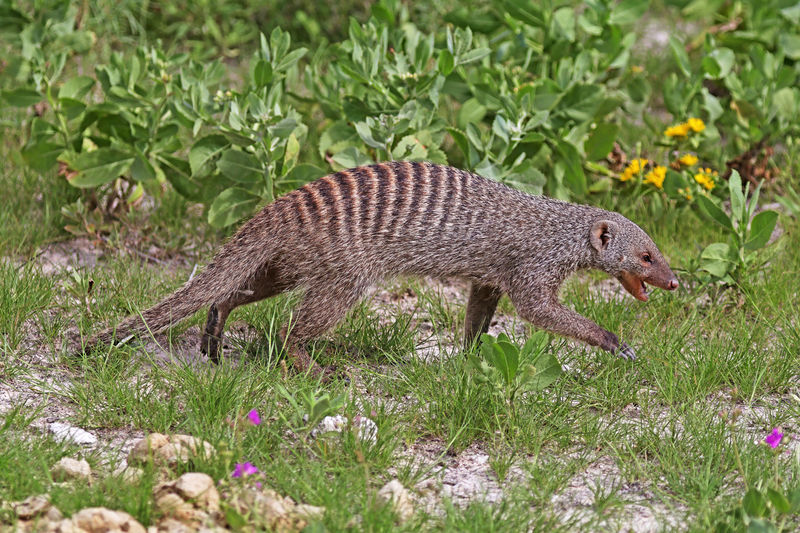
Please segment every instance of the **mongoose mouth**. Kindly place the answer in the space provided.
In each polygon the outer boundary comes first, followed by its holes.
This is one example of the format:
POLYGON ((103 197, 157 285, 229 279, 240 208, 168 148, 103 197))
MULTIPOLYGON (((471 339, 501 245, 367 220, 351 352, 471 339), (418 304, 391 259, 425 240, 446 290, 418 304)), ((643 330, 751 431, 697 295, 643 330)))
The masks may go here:
POLYGON ((648 301, 648 296, 647 289, 644 280, 634 275, 627 273, 623 273, 617 278, 627 291, 636 298, 641 301, 648 301))

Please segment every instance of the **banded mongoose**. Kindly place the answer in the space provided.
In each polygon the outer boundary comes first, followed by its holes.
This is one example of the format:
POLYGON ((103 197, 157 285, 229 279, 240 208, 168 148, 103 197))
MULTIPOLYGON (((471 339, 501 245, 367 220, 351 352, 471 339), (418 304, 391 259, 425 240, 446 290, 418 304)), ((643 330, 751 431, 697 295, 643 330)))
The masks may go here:
POLYGON ((656 245, 641 228, 620 214, 593 207, 529 195, 472 173, 432 163, 398 161, 344 170, 313 181, 266 206, 239 229, 201 273, 158 304, 91 338, 89 346, 147 331, 158 332, 210 304, 201 350, 217 363, 225 321, 233 308, 298 288, 305 290, 288 332, 285 326, 281 332, 294 367, 320 371, 303 346, 338 323, 372 284, 388 276, 407 274, 438 277, 461 277, 471 281, 463 339, 467 346, 487 330, 501 295, 507 293, 520 316, 541 328, 580 340, 626 358, 635 358, 634 350, 610 332, 558 302, 558 288, 569 275, 580 269, 599 269, 618 279, 627 291, 642 302, 649 299, 645 283, 671 291, 679 284, 656 245))

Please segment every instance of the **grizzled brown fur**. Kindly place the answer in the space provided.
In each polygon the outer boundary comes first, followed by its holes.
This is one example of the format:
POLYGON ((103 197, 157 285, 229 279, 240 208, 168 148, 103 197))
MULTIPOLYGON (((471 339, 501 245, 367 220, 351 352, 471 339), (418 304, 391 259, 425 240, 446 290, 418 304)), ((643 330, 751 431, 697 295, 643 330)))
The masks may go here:
POLYGON ((430 163, 392 162, 345 170, 319 179, 274 201, 241 227, 203 272, 157 305, 90 339, 90 345, 122 338, 138 332, 162 330, 207 305, 211 305, 201 347, 216 362, 225 321, 233 308, 300 287, 305 292, 286 339, 295 365, 302 370, 315 365, 302 346, 335 325, 371 285, 388 276, 404 274, 467 278, 472 284, 466 315, 465 342, 469 343, 487 329, 501 294, 507 293, 521 317, 540 327, 632 359, 634 351, 610 332, 558 302, 558 288, 569 275, 580 269, 599 269, 619 279, 628 291, 641 300, 648 299, 644 282, 670 290, 679 284, 655 244, 638 226, 618 213, 526 194, 468 172, 430 163))

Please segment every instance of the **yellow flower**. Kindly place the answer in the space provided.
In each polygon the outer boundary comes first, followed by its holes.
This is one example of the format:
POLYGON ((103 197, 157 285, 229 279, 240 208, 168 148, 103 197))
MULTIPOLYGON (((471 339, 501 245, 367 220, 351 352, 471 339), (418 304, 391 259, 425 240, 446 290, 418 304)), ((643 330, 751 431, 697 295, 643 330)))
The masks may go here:
POLYGON ((685 187, 687 188, 681 188, 676 191, 683 196, 687 200, 691 201, 693 197, 691 193, 691 191, 689 187, 685 187))
POLYGON ((686 166, 691 166, 695 165, 698 161, 698 157, 692 154, 686 154, 680 157, 678 161, 682 164, 686 166))
POLYGON ((667 137, 685 137, 689 134, 690 126, 686 123, 682 123, 677 125, 671 126, 666 129, 664 133, 667 137))
POLYGON ((648 159, 633 159, 620 176, 620 180, 624 182, 629 180, 640 173, 648 163, 648 159))
POLYGON ((693 131, 698 133, 703 131, 706 127, 702 119, 696 118, 689 118, 685 124, 693 131))
POLYGON ((710 169, 706 168, 701 170, 702 171, 694 175, 695 181, 709 191, 715 187, 715 183, 712 176, 717 173, 712 173, 710 169))
POLYGON ((656 188, 661 189, 663 188, 663 183, 665 179, 667 168, 663 166, 657 166, 645 176, 644 182, 647 183, 653 184, 656 188))
POLYGON ((632 65, 631 67, 631 71, 634 73, 640 73, 644 71, 644 69, 642 66, 636 65, 632 65))

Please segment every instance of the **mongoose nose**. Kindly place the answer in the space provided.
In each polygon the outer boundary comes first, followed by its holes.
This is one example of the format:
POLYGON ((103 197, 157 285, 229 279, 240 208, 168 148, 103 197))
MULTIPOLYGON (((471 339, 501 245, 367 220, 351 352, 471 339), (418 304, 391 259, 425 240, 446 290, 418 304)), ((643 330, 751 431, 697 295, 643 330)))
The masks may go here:
POLYGON ((668 290, 672 290, 676 289, 679 285, 678 280, 673 278, 673 279, 668 282, 668 290))

